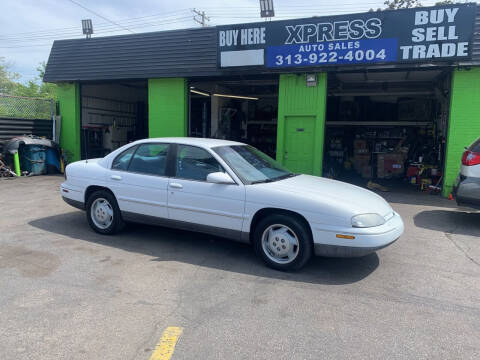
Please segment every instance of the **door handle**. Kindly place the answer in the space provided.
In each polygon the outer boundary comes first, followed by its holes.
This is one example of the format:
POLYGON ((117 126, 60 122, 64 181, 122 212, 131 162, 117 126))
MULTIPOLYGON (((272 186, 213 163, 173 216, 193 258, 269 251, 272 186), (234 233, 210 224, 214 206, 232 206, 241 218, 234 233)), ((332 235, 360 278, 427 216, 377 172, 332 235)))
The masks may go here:
POLYGON ((183 185, 182 185, 178 183, 170 183, 170 187, 176 189, 183 189, 183 185))
POLYGON ((112 175, 111 178, 113 180, 119 181, 122 180, 122 177, 118 175, 112 175))

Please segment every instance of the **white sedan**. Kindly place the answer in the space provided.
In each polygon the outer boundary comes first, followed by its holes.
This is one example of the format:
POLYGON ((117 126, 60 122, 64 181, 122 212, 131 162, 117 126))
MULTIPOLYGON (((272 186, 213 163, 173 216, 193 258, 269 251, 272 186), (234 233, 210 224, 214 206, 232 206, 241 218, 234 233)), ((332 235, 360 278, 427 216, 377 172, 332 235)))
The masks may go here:
POLYGON ((241 143, 222 140, 191 138, 159 138, 141 140, 121 147, 103 158, 76 162, 66 166, 66 180, 61 186, 62 197, 69 204, 86 211, 88 223, 99 234, 112 234, 121 230, 126 222, 141 222, 207 233, 253 244, 257 253, 271 267, 281 270, 299 269, 306 264, 313 254, 325 256, 344 257, 363 256, 389 245, 400 237, 404 230, 403 220, 383 198, 372 192, 350 184, 314 176, 294 174, 257 149, 241 143))

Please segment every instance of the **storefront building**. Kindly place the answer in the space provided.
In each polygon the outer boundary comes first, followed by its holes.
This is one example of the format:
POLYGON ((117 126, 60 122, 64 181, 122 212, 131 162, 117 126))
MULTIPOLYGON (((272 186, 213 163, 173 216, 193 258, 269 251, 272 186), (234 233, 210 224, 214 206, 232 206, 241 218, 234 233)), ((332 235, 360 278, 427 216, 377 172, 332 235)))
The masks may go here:
POLYGON ((448 196, 457 176, 463 149, 480 136, 480 13, 475 4, 467 4, 276 21, 97 38, 55 41, 48 62, 44 80, 58 84, 59 112, 61 116, 61 144, 70 160, 101 156, 133 140, 148 137, 184 136, 209 137, 237 140, 254 145, 294 171, 343 179, 403 179, 419 185, 443 184, 443 194, 448 196))

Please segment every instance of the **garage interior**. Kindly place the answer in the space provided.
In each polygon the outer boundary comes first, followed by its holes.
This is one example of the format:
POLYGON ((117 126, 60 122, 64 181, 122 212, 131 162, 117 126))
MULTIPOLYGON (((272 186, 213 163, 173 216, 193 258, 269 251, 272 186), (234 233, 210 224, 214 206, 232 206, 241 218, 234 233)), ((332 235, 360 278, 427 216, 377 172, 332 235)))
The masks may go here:
POLYGON ((364 185, 366 180, 388 186, 407 182, 417 185, 422 189, 439 190, 433 187, 441 183, 445 153, 445 145, 448 117, 451 70, 421 70, 417 71, 407 71, 336 73, 329 73, 323 176, 364 185))
POLYGON ((274 158, 276 154, 279 80, 278 76, 258 77, 252 78, 228 78, 210 79, 199 82, 191 81, 189 85, 190 98, 189 115, 189 136, 198 137, 207 137, 239 141, 252 145, 274 158))
MULTIPOLYGON (((417 185, 422 189, 441 184, 445 153, 445 142, 448 120, 449 96, 451 69, 437 70, 348 72, 332 72, 328 74, 328 90, 324 147, 323 176, 362 185, 371 180, 379 184, 389 186, 406 182, 417 185)), ((272 157, 276 158, 278 111, 279 75, 209 78, 188 82, 189 96, 189 109, 188 136, 205 137, 233 140, 251 144, 272 157)), ((146 81, 133 82, 81 84, 81 98, 82 158, 102 157, 119 147, 135 140, 148 137, 148 86, 146 81)))
POLYGON ((82 84, 80 89, 81 97, 81 140, 82 158, 93 158, 102 157, 114 150, 132 141, 148 137, 148 90, 147 81, 138 81, 136 82, 82 84))

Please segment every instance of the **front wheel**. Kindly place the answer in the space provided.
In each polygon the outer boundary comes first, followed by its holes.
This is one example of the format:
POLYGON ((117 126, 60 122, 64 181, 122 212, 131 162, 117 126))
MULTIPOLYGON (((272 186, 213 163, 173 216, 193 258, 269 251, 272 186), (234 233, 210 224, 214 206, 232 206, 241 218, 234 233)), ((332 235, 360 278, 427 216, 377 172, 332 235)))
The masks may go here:
POLYGON ((114 196, 109 192, 104 190, 100 190, 93 193, 87 200, 86 212, 88 223, 93 230, 101 234, 110 235, 119 232, 124 226, 124 225, 118 205, 114 196))
POLYGON ((282 214, 275 214, 262 219, 255 228, 253 236, 255 251, 265 262, 268 266, 278 270, 286 271, 289 270, 297 270, 304 266, 310 259, 312 255, 312 241, 311 234, 306 224, 295 217, 282 214))

